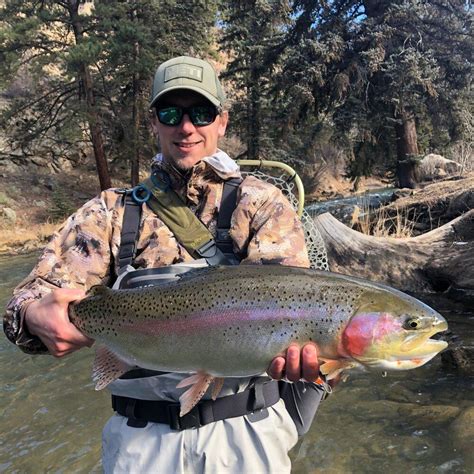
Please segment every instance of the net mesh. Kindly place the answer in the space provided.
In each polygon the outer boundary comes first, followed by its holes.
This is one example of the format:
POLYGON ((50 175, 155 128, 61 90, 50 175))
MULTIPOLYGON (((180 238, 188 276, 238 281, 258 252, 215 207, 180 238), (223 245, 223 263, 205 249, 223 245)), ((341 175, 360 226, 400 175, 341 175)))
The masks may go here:
MULTIPOLYGON (((303 210, 301 218, 304 227, 306 244, 307 246, 311 268, 328 271, 329 269, 327 254, 322 236, 316 227, 313 220, 306 210, 303 210)), ((298 208, 298 202, 296 186, 292 180, 289 180, 287 174, 273 175, 268 174, 259 170, 251 169, 253 170, 241 170, 243 177, 250 175, 274 185, 282 191, 296 211, 298 208)))

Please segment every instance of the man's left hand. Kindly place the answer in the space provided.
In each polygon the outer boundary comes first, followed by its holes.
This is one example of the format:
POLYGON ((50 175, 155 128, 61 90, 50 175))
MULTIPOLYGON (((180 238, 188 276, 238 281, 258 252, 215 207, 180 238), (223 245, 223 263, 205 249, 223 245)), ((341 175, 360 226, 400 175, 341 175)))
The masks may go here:
POLYGON ((299 346, 295 344, 291 345, 287 350, 286 357, 280 356, 274 358, 271 363, 267 372, 274 379, 279 380, 285 377, 288 381, 296 382, 303 379, 309 382, 315 382, 319 376, 319 367, 317 347, 313 344, 309 343, 304 346, 301 350, 299 346))

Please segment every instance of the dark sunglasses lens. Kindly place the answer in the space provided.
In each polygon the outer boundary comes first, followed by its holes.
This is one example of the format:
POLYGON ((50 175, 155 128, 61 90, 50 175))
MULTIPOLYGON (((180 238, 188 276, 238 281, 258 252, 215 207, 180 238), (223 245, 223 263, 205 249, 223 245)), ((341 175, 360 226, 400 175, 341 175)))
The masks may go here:
POLYGON ((216 117, 217 113, 216 108, 212 106, 196 106, 191 108, 190 113, 190 117, 193 124, 197 126, 204 126, 213 123, 216 117))
POLYGON ((174 126, 179 124, 182 118, 183 114, 183 110, 178 107, 166 107, 157 110, 158 119, 162 123, 166 125, 174 126))

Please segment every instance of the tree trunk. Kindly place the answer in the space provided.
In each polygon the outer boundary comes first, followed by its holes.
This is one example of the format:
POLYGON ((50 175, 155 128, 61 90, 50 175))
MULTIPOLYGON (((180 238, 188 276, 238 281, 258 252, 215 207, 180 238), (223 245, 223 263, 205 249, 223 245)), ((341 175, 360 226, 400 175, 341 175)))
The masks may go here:
POLYGON ((101 122, 98 115, 93 91, 92 80, 89 69, 85 64, 81 68, 81 77, 85 90, 88 116, 89 128, 90 129, 96 164, 101 190, 109 189, 112 186, 107 162, 105 155, 102 134, 101 122))
POLYGON ((397 173, 400 187, 405 188, 415 188, 417 183, 416 174, 416 158, 419 153, 417 142, 416 124, 414 114, 403 110, 398 118, 402 122, 395 126, 397 146, 397 173))
POLYGON ((386 283, 401 290, 415 293, 432 292, 444 292, 453 297, 462 293, 466 298, 474 298, 474 208, 468 212, 439 228, 414 238, 380 238, 366 235, 348 228, 328 213, 317 216, 314 223, 321 234, 325 244, 331 271, 386 283))
MULTIPOLYGON (((111 181, 107 161, 105 156, 102 132, 101 121, 97 110, 93 88, 93 83, 89 68, 86 64, 82 64, 79 69, 79 76, 83 85, 86 98, 86 107, 89 127, 93 146, 97 169, 101 190, 103 190, 111 187, 111 181)), ((69 11, 71 22, 73 29, 76 43, 79 44, 83 38, 83 33, 80 15, 78 13, 79 2, 74 0, 69 0, 69 11)))
MULTIPOLYGON (((133 75, 132 84, 133 103, 132 108, 133 132, 132 145, 133 143, 131 159, 131 183, 132 187, 138 185, 139 181, 140 153, 140 125, 141 121, 140 110, 140 81, 138 72, 135 71, 133 75)), ((137 41, 134 46, 134 64, 137 65, 140 51, 140 46, 137 41)), ((136 10, 132 10, 131 13, 132 20, 136 21, 136 10)))

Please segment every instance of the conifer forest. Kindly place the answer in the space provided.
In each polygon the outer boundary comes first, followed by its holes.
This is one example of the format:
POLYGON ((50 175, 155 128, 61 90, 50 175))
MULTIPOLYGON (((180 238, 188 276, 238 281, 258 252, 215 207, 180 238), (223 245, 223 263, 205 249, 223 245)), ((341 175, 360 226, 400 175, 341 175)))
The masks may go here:
POLYGON ((226 150, 235 158, 281 160, 297 168, 310 189, 321 166, 342 161, 346 173, 353 178, 377 174, 391 176, 402 188, 415 186, 417 161, 428 152, 439 153, 451 158, 472 145, 473 132, 472 63, 473 41, 471 4, 464 0, 244 0, 238 1, 198 0, 91 1, 8 0, 0 2, 1 132, 12 152, 0 158, 26 162, 34 156, 50 158, 58 154, 72 157, 81 150, 95 163, 101 188, 110 187, 114 178, 112 169, 119 163, 127 168, 132 185, 139 181, 139 171, 145 171, 157 147, 148 127, 148 105, 150 85, 157 64, 176 55, 190 55, 208 59, 219 71, 227 92, 231 121, 226 150))

